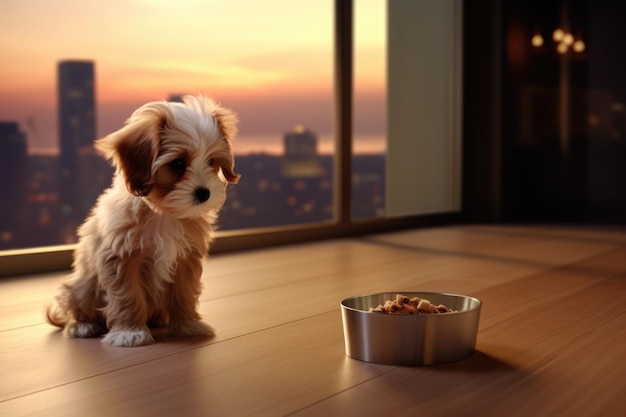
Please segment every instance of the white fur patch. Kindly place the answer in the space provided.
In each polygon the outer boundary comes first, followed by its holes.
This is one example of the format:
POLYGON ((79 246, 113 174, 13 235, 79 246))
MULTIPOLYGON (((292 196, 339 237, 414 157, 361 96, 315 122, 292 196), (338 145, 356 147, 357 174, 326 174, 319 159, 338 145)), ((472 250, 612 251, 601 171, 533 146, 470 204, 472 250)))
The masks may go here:
POLYGON ((139 346, 153 344, 154 340, 152 335, 148 329, 132 329, 116 330, 114 329, 106 334, 102 340, 102 343, 109 344, 114 346, 125 347, 139 346))
POLYGON ((105 333, 105 330, 97 324, 86 322, 77 322, 73 321, 75 322, 68 323, 65 328, 64 333, 67 337, 82 338, 97 337, 105 333))

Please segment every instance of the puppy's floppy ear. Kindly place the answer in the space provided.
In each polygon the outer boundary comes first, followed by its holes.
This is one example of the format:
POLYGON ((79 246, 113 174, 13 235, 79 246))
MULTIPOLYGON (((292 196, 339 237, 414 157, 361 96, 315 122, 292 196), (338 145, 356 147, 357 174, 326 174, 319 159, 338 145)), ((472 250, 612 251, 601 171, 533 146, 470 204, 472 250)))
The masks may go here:
POLYGON ((231 143, 234 139, 237 133, 237 127, 238 119, 236 113, 229 109, 218 106, 213 110, 212 115, 216 121, 222 137, 225 142, 224 151, 217 154, 214 159, 215 163, 220 167, 224 176, 229 183, 237 183, 241 175, 234 172, 234 157, 231 143))
POLYGON ((95 142, 95 148, 106 158, 111 161, 116 168, 124 177, 128 190, 133 194, 139 196, 145 196, 151 191, 155 181, 155 175, 152 171, 152 165, 158 155, 160 139, 163 131, 171 114, 171 110, 165 102, 154 102, 147 104, 136 110, 128 120, 123 128, 95 142))

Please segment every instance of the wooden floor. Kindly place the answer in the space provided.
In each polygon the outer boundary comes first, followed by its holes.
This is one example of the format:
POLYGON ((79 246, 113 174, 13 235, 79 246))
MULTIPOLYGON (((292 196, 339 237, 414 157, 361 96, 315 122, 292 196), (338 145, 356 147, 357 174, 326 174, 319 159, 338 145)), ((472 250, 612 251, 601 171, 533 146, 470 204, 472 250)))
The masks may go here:
POLYGON ((137 348, 117 348, 104 345, 97 339, 66 339, 42 320, 42 312, 65 274, 61 273, 0 280, 0 416, 245 416, 418 416, 626 416, 626 230, 612 228, 458 226, 410 231, 216 256, 207 261, 200 311, 219 333, 215 338, 157 339, 157 345, 137 348), (484 301, 476 352, 466 360, 444 365, 421 367, 394 367, 361 362, 345 357, 339 303, 345 297, 382 291, 439 291, 472 295, 484 301))

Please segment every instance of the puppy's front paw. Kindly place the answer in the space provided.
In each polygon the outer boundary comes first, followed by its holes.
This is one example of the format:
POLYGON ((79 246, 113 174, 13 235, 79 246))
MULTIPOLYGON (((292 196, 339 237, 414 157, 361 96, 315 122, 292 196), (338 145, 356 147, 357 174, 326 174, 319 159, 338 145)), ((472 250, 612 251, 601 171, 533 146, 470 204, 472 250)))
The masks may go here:
POLYGON ((215 335, 215 331, 212 327, 205 323, 200 321, 176 321, 172 323, 171 322, 168 331, 168 336, 211 336, 215 335))
POLYGON ((110 332, 105 335, 102 342, 108 344, 115 346, 126 347, 139 346, 153 344, 154 340, 152 335, 149 330, 140 328, 136 329, 117 329, 113 328, 110 332))
POLYGON ((96 324, 88 322, 84 322, 70 321, 66 326, 64 330, 64 334, 69 337, 78 338, 84 338, 97 337, 105 333, 107 331, 100 326, 96 324))

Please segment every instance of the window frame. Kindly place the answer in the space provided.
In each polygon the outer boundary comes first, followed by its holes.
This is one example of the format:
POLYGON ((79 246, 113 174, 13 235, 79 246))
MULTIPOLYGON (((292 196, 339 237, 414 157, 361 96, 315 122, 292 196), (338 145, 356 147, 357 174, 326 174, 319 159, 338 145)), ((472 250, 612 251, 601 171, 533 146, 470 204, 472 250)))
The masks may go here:
MULTIPOLYGON (((352 155, 353 79, 353 0, 335 0, 334 33, 334 64, 335 140, 336 144, 334 162, 335 167, 334 190, 334 217, 332 221, 314 224, 270 227, 216 232, 216 239, 210 253, 215 254, 328 239, 353 237, 358 235, 380 233, 422 227, 447 225, 460 221, 462 211, 403 216, 391 218, 387 217, 358 220, 352 220, 352 155)), ((70 269, 75 244, 0 251, 0 277, 39 273, 70 269)))

